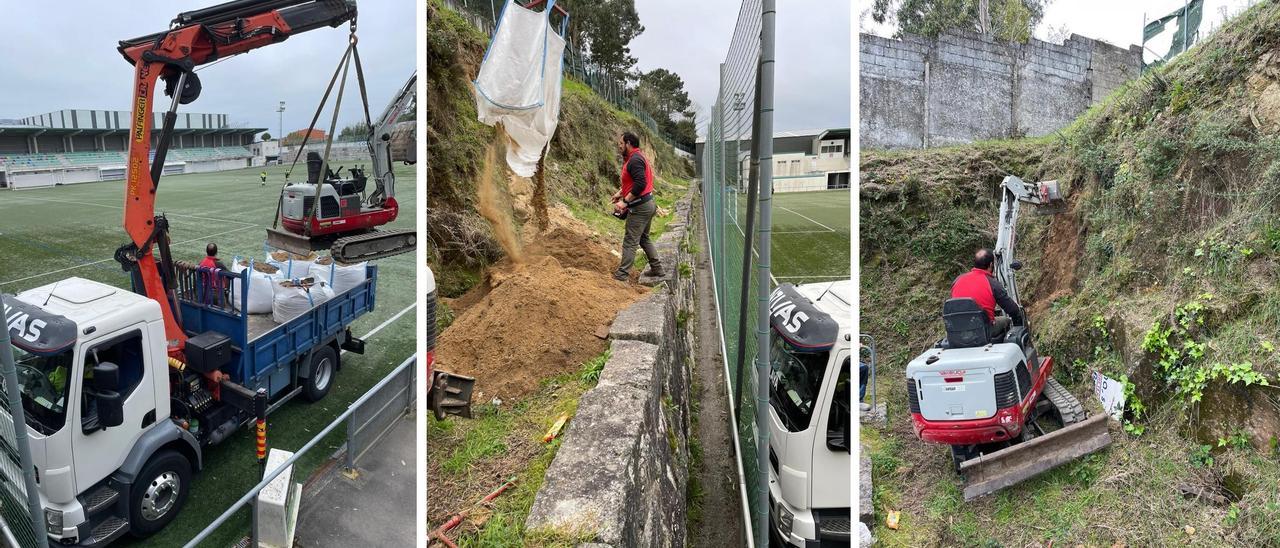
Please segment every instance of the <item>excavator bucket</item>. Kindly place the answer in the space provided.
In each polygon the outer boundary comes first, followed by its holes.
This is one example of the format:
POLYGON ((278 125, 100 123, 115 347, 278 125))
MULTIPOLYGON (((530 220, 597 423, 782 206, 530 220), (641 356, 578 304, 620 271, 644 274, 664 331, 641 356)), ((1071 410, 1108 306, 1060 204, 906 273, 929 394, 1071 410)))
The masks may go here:
POLYGON ((968 460, 961 464, 960 473, 965 478, 964 499, 969 501, 1027 480, 1063 464, 1098 451, 1110 445, 1111 439, 1107 425, 1107 414, 1096 414, 1088 419, 1047 434, 993 453, 968 460))

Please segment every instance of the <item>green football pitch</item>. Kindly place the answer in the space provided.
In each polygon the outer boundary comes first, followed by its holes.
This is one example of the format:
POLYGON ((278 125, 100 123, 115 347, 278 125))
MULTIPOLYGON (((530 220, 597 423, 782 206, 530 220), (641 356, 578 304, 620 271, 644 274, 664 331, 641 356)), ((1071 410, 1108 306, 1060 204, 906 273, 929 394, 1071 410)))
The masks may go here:
MULTIPOLYGON (((771 233, 771 271, 776 283, 792 283, 797 284, 851 279, 851 203, 849 190, 773 193, 771 233)), ((746 221, 746 197, 739 194, 737 222, 729 225, 738 231, 738 239, 743 236, 742 231, 746 221)))
MULTIPOLYGON (((0 292, 11 294, 77 276, 125 288, 129 279, 112 257, 116 249, 128 239, 122 227, 123 181, 112 181, 16 191, 0 190, 0 292)), ((327 398, 312 405, 296 399, 273 413, 268 420, 268 446, 289 450, 297 450, 350 404, 414 352, 416 283, 413 252, 376 261, 379 268, 376 309, 353 323, 352 332, 368 341, 365 355, 343 354, 343 368, 327 398)), ((203 256, 206 243, 215 242, 225 263, 235 256, 264 257, 265 229, 271 225, 286 166, 270 166, 267 186, 260 185, 261 168, 163 177, 161 181, 156 210, 168 216, 175 260, 199 261, 203 256)), ((167 529, 143 542, 124 541, 124 545, 175 546, 184 544, 260 480, 262 472, 254 457, 254 437, 246 430, 205 451, 203 472, 197 474, 186 508, 167 529)), ((416 195, 415 166, 396 165, 396 197, 401 209, 398 218, 388 228, 414 229, 416 195)), ((341 428, 304 456, 295 467, 295 478, 303 479, 343 444, 341 428)), ((249 513, 243 510, 207 544, 229 546, 249 529, 249 513)), ((305 179, 305 165, 300 165, 291 179, 305 179)))

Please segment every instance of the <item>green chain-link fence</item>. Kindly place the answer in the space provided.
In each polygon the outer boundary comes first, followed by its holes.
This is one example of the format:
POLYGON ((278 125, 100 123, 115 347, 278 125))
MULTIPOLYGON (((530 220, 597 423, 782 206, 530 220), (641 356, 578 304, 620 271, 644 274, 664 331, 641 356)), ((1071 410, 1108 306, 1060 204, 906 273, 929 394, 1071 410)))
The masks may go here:
POLYGON ((725 363, 734 409, 739 456, 743 470, 749 527, 756 546, 768 546, 768 501, 765 481, 768 445, 767 428, 761 428, 767 403, 761 399, 760 369, 756 354, 761 340, 768 340, 768 325, 761 323, 761 304, 769 295, 769 209, 772 179, 772 31, 773 0, 744 0, 726 58, 719 68, 719 91, 710 115, 702 159, 702 187, 709 249, 712 261, 716 298, 725 349, 725 363))
MULTIPOLYGON (((11 387, 16 389, 19 385, 15 358, 30 356, 24 353, 15 357, 7 327, 0 326, 0 382, 0 521, 0 544, 15 544, 24 548, 44 548, 48 546, 48 539, 43 528, 43 517, 36 494, 34 473, 28 441, 24 410, 18 394, 10 392, 11 387)), ((0 305, 8 297, 0 296, 0 305)))

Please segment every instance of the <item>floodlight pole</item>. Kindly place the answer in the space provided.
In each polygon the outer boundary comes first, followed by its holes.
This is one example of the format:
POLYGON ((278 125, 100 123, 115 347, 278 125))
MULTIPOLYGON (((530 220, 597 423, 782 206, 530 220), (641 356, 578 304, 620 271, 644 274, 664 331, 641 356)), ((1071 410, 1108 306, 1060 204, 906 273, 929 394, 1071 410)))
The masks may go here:
POLYGON ((769 419, 769 401, 770 341, 768 301, 771 291, 771 210, 773 171, 773 142, 776 0, 762 0, 762 13, 760 65, 760 127, 755 130, 760 137, 759 180, 759 245, 757 307, 756 421, 758 440, 757 455, 757 489, 755 527, 756 547, 769 546, 769 500, 768 481, 770 424, 769 419))
POLYGON ((279 101, 279 105, 277 111, 279 115, 279 136, 277 137, 278 141, 282 143, 285 136, 283 130, 283 113, 285 109, 286 102, 282 100, 283 101, 279 101))

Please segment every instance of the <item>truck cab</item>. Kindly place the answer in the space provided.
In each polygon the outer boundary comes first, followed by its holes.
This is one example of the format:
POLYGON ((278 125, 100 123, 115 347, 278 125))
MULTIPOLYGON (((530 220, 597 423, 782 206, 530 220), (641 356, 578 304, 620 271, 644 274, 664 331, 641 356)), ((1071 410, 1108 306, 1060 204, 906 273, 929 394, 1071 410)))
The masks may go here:
POLYGON ((772 292, 769 302, 771 333, 769 391, 769 490, 771 541, 782 546, 808 547, 849 546, 851 526, 851 408, 853 399, 850 372, 852 357, 852 281, 800 285, 782 284, 772 292))
MULTIPOLYGON (((55 541, 93 546, 114 540, 130 523, 121 517, 131 510, 143 517, 172 517, 169 510, 182 504, 192 471, 200 467, 200 449, 195 437, 170 420, 169 379, 164 325, 159 304, 144 296, 89 280, 72 278, 4 298, 4 310, 15 348, 15 359, 47 534, 55 541)), ((11 416, 0 411, 4 427, 13 428, 11 416)), ((21 476, 7 480, 22 483, 21 476)))

